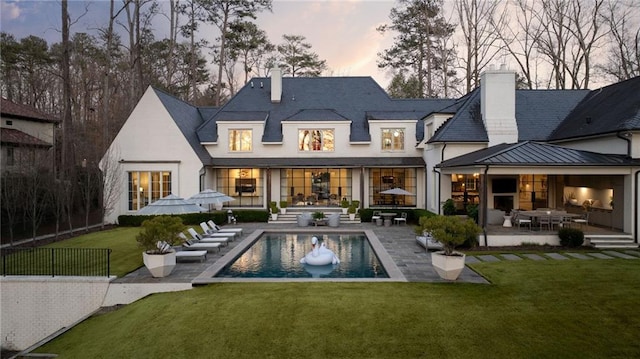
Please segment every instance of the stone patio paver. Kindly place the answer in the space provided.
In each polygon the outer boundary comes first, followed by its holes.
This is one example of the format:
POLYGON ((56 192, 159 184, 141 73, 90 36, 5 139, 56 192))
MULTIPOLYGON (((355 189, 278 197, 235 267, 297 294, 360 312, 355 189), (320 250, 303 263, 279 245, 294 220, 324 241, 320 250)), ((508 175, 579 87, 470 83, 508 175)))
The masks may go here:
POLYGON ((590 257, 583 254, 577 253, 564 253, 567 255, 577 259, 586 260, 591 260, 595 258, 591 257, 590 257))
POLYGON ((553 259, 558 260, 568 260, 569 258, 559 253, 546 253, 547 256, 553 259))
POLYGON ((588 253, 589 256, 592 256, 599 259, 613 259, 615 258, 608 255, 601 253, 595 252, 593 253, 588 253))
POLYGON ((623 251, 627 254, 640 257, 640 251, 636 250, 625 250, 627 251, 623 251))
POLYGON ((500 261, 500 259, 493 255, 481 255, 477 256, 481 261, 486 262, 496 262, 500 261))
POLYGON ((509 261, 520 261, 523 259, 519 256, 514 254, 501 254, 501 256, 505 259, 509 261))
POLYGON ((624 259, 638 259, 638 257, 637 257, 623 253, 622 253, 615 251, 603 251, 604 254, 624 259))
POLYGON ((547 259, 537 254, 523 254, 523 256, 532 260, 540 261, 544 260, 548 260, 547 259))

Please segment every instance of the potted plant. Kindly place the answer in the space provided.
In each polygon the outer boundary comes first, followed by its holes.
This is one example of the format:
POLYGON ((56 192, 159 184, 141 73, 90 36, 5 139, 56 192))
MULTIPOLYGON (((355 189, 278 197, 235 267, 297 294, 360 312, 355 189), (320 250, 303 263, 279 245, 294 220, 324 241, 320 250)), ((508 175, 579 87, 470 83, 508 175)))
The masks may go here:
POLYGON ((419 221, 419 226, 416 231, 429 232, 434 239, 442 244, 443 250, 432 253, 431 257, 434 268, 440 277, 447 280, 455 280, 462 271, 464 267, 465 257, 464 253, 456 252, 455 248, 468 240, 474 240, 479 234, 481 230, 479 226, 471 219, 465 219, 455 216, 445 216, 440 215, 431 217, 421 217, 419 221))
POLYGON ((283 215, 286 214, 286 209, 288 205, 288 202, 286 201, 281 201, 279 202, 280 206, 280 211, 283 215))
POLYGON ((172 246, 179 244, 181 240, 178 234, 185 230, 185 228, 180 217, 164 216, 158 216, 143 222, 141 226, 142 230, 136 237, 139 246, 143 248, 143 262, 153 277, 163 277, 168 276, 176 265, 176 254, 172 246))
POLYGON ((345 198, 346 199, 342 199, 341 203, 342 211, 343 214, 347 214, 347 210, 348 210, 350 204, 348 200, 345 198))
POLYGON ((275 201, 271 201, 270 203, 270 207, 271 217, 273 221, 276 221, 278 216, 278 209, 277 202, 275 201))
POLYGON ((324 213, 320 211, 317 211, 313 213, 313 219, 317 220, 321 220, 324 219, 324 213))
POLYGON ((348 207, 348 211, 350 221, 354 221, 355 220, 355 216, 357 211, 357 207, 353 203, 348 207))

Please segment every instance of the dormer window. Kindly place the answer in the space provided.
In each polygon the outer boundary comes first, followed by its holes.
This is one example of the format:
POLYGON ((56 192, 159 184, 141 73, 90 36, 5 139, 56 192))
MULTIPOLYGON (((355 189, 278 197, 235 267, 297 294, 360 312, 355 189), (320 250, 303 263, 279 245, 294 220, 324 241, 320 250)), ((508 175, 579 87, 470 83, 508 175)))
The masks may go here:
POLYGON ((313 130, 307 129, 309 130, 299 130, 299 143, 298 147, 299 151, 334 151, 334 129, 313 130))
POLYGON ((404 150, 404 129, 398 128, 387 128, 382 130, 382 136, 381 140, 382 146, 382 150, 387 151, 400 151, 404 150))
POLYGON ((232 130, 229 130, 229 152, 248 152, 252 151, 252 130, 248 129, 236 129, 232 130))

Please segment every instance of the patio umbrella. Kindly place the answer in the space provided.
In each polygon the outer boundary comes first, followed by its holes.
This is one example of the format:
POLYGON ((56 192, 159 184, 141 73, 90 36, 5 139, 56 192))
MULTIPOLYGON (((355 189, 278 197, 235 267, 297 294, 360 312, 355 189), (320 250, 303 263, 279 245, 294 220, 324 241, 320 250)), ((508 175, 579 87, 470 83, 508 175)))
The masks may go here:
POLYGON ((210 189, 206 189, 186 199, 191 203, 195 203, 201 205, 205 204, 209 205, 213 204, 214 205, 221 206, 224 202, 235 201, 235 198, 226 195, 226 194, 210 189))
POLYGON ((414 194, 401 188, 397 187, 396 188, 388 189, 390 190, 381 191, 380 194, 384 194, 393 195, 393 202, 397 207, 397 204, 395 200, 396 195, 410 195, 412 196, 416 194, 414 194))
POLYGON ((169 195, 149 204, 136 212, 136 214, 147 215, 170 214, 194 213, 206 211, 207 210, 196 204, 188 202, 182 198, 172 194, 169 195))
POLYGON ((379 192, 382 194, 399 195, 414 195, 414 194, 405 190, 401 188, 396 187, 396 188, 391 189, 379 192))

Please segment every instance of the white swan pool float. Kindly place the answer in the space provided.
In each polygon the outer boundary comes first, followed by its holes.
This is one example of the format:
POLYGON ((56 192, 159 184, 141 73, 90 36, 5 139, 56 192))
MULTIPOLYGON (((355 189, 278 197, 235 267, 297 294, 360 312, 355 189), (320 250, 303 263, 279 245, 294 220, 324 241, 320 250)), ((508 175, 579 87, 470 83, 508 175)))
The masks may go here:
POLYGON ((300 263, 310 265, 321 266, 331 264, 338 264, 341 262, 336 255, 330 250, 326 246, 324 242, 318 247, 318 239, 314 236, 312 239, 312 243, 313 249, 303 257, 300 261, 300 263))

